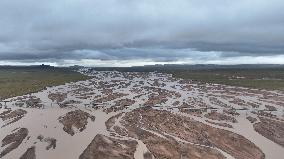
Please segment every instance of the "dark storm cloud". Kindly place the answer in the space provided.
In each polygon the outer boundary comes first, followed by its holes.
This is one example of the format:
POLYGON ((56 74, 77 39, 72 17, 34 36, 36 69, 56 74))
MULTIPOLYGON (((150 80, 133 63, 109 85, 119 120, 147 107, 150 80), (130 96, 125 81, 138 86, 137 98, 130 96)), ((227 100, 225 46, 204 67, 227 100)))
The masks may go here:
POLYGON ((225 0, 176 0, 172 1, 154 0, 108 0, 104 1, 98 0, 51 0, 47 1, 29 0, 0 0, 0 60, 27 60, 25 61, 88 59, 114 60, 151 59, 155 61, 177 61, 184 58, 200 59, 208 60, 208 54, 215 53, 219 58, 235 56, 267 56, 284 54, 284 14, 283 10, 284 4, 283 0, 241 0, 237 1, 225 0))

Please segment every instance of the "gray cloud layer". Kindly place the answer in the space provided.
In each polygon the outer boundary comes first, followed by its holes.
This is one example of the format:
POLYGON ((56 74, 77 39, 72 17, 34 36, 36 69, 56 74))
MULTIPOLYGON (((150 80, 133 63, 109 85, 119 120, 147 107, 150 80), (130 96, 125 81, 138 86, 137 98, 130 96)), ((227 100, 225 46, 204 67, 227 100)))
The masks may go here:
POLYGON ((151 59, 155 61, 176 61, 183 58, 206 59, 209 53, 215 54, 220 57, 243 56, 267 56, 284 54, 284 0, 240 0, 236 1, 228 0, 174 0, 170 1, 158 0, 77 0, 50 0, 46 1, 30 0, 0 0, 0 60, 25 60, 29 61, 89 59, 114 60, 151 59))

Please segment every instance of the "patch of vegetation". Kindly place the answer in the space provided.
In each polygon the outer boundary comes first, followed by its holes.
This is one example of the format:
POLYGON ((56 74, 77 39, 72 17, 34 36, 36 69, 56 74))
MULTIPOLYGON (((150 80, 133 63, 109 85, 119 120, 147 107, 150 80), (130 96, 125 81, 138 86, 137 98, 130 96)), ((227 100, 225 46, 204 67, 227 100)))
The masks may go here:
POLYGON ((45 87, 59 85, 64 84, 69 82, 73 82, 88 79, 89 77, 65 68, 56 68, 52 67, 48 68, 34 67, 0 67, 0 99, 5 99, 11 97, 22 95, 30 93, 39 91, 45 88, 45 87))
POLYGON ((168 71, 168 72, 173 74, 173 77, 177 78, 190 79, 192 80, 201 82, 222 84, 235 86, 239 86, 259 89, 276 90, 284 90, 284 69, 216 69, 212 70, 188 70, 172 71, 168 71))

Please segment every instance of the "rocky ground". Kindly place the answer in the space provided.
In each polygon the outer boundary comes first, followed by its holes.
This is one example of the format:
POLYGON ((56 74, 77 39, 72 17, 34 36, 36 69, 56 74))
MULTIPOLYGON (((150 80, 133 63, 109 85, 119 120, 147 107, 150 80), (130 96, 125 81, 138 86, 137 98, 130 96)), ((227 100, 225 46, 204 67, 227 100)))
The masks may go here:
POLYGON ((147 159, 160 158, 221 159, 225 158, 234 159, 281 159, 284 155, 284 93, 279 91, 269 91, 213 84, 201 84, 196 82, 172 78, 170 74, 152 73, 144 73, 98 72, 82 68, 81 73, 89 75, 93 79, 48 88, 40 92, 25 95, 8 99, 0 104, 0 158, 40 159, 59 158, 77 159, 108 158, 123 158, 147 159))

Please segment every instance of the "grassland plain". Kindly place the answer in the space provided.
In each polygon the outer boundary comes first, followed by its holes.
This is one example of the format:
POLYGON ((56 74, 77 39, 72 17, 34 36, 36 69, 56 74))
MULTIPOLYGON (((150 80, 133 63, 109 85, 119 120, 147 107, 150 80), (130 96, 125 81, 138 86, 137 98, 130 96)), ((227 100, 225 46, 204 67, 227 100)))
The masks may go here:
POLYGON ((85 80, 89 78, 89 77, 73 71, 69 69, 65 68, 59 68, 49 67, 45 68, 37 67, 0 67, 0 100, 15 96, 22 95, 30 93, 39 91, 45 88, 45 87, 59 85, 64 84, 68 82, 73 82, 81 80, 85 80))
POLYGON ((217 70, 219 69, 215 70, 192 70, 176 71, 170 72, 172 73, 174 77, 178 78, 189 79, 196 81, 211 83, 223 84, 228 85, 239 86, 259 89, 274 90, 279 90, 283 91, 284 89, 284 69, 223 69, 217 70))

